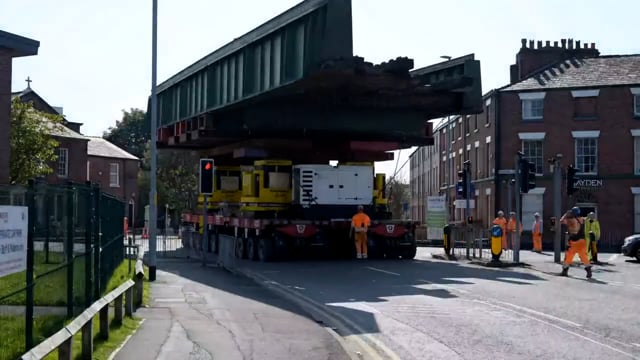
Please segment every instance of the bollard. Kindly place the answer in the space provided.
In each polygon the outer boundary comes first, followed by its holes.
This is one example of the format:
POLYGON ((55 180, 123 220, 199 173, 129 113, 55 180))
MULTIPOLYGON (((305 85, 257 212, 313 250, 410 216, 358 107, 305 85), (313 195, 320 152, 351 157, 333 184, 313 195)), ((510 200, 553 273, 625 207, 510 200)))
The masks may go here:
POLYGON ((502 228, 498 225, 493 225, 491 232, 491 246, 492 262, 500 262, 500 257, 502 253, 502 228))
POLYGON ((135 283, 134 287, 135 287, 134 305, 136 309, 142 305, 143 297, 143 282, 145 274, 144 273, 143 263, 140 258, 136 263, 135 276, 135 280, 134 278, 135 283))
POLYGON ((451 255, 451 247, 452 249, 451 242, 451 226, 448 224, 444 226, 443 231, 443 242, 444 250, 446 255, 449 256, 451 255))

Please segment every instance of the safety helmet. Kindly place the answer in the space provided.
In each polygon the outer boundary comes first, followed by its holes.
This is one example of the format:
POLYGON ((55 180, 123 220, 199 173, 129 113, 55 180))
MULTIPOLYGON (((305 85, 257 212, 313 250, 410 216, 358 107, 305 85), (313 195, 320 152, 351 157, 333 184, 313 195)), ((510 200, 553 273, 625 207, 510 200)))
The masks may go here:
POLYGON ((581 212, 581 209, 578 207, 573 207, 571 210, 571 211, 575 216, 579 216, 581 212))

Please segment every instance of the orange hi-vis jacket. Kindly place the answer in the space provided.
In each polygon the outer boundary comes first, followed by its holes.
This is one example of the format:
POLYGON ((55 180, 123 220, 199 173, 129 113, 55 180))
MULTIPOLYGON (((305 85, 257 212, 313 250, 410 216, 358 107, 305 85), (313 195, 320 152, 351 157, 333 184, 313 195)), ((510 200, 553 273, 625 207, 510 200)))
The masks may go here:
POLYGON ((532 227, 532 234, 537 235, 541 235, 543 232, 542 223, 543 225, 542 220, 536 221, 534 220, 532 227))
MULTIPOLYGON (((515 232, 516 228, 516 224, 515 220, 511 219, 510 218, 507 224, 507 230, 510 232, 515 232)), ((519 233, 522 234, 523 230, 522 223, 519 223, 519 233)))
POLYGON ((503 234, 504 237, 506 234, 507 219, 503 217, 503 218, 496 217, 493 222, 494 225, 498 225, 501 227, 503 234))
POLYGON ((352 218, 352 227, 354 228, 355 232, 366 232, 368 227, 370 226, 370 219, 368 215, 364 213, 356 213, 352 218))

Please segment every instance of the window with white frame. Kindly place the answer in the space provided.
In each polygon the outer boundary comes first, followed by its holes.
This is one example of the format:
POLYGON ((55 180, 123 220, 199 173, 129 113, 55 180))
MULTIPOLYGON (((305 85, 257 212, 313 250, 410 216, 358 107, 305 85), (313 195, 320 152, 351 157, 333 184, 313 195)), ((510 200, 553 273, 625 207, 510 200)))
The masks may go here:
POLYGON ((634 116, 640 116, 640 87, 636 87, 638 88, 630 88, 633 98, 633 110, 634 116))
POLYGON ((631 132, 633 138, 634 164, 634 174, 636 175, 640 175, 640 129, 632 129, 631 132))
POLYGON ((58 148, 57 153, 58 158, 57 161, 57 167, 56 171, 58 176, 64 178, 68 177, 68 149, 66 148, 58 148))
POLYGON ((110 163, 110 186, 113 187, 119 187, 120 185, 119 181, 120 179, 119 168, 119 164, 117 163, 110 163))
POLYGON ((525 121, 534 121, 543 119, 544 102, 545 92, 537 92, 535 93, 520 93, 519 96, 522 103, 522 119, 525 121))
POLYGON ((543 152, 543 146, 544 140, 534 139, 536 140, 522 140, 522 152, 524 153, 524 157, 529 161, 535 164, 536 168, 536 174, 541 176, 544 172, 544 164, 545 164, 543 152))
POLYGON ((598 137, 587 137, 583 138, 575 138, 575 163, 577 168, 581 174, 597 174, 598 170, 598 137))

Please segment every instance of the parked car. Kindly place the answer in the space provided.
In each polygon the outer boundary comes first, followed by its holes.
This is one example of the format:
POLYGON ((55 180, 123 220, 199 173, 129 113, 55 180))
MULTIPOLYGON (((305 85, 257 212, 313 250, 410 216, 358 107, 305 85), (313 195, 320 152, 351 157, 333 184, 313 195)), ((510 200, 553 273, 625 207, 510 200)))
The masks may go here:
POLYGON ((635 257, 640 262, 640 234, 635 234, 625 238, 622 248, 622 253, 624 256, 635 257))

